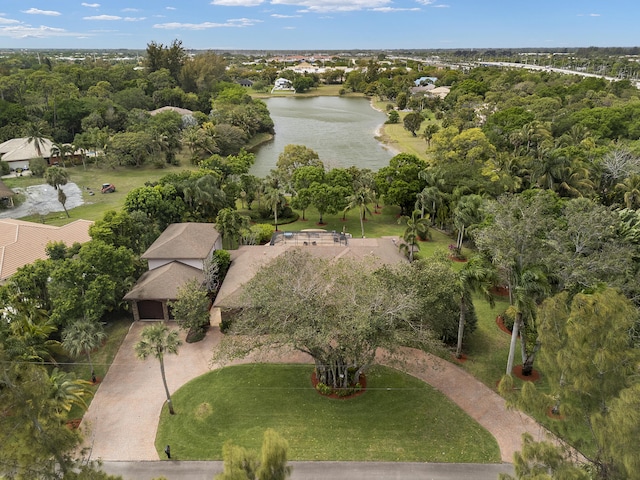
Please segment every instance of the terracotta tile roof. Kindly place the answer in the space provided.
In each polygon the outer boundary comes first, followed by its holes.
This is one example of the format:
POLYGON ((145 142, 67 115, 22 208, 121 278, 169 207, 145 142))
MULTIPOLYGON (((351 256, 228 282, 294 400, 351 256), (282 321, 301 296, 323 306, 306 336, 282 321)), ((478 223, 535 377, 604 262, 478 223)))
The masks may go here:
POLYGON ((141 257, 144 259, 202 259, 206 258, 213 248, 220 235, 215 228, 215 224, 211 223, 176 223, 168 226, 158 238, 144 253, 141 257))
POLYGON ((125 300, 170 300, 174 299, 179 288, 185 284, 186 282, 195 278, 202 282, 204 278, 203 272, 199 269, 182 263, 177 261, 174 261, 150 271, 145 272, 140 278, 134 287, 124 297, 125 300))
POLYGON ((54 241, 63 241, 68 247, 76 242, 83 243, 91 240, 88 231, 93 222, 85 220, 78 220, 60 227, 11 219, 0 219, 0 282, 5 280, 16 272, 18 268, 31 263, 38 259, 47 259, 45 248, 48 243, 54 241))

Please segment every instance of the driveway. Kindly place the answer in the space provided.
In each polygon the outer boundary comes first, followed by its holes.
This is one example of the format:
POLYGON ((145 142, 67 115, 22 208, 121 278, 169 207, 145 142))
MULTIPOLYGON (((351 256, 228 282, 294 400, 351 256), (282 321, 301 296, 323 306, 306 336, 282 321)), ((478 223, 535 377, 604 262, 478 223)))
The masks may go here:
MULTIPOLYGON (((152 357, 142 362, 135 357, 134 346, 139 340, 142 329, 149 323, 136 321, 132 326, 93 400, 81 424, 85 438, 85 447, 89 448, 90 458, 108 461, 150 461, 159 459, 154 445, 159 417, 165 398, 158 361, 152 357)), ((449 397, 496 438, 503 462, 511 463, 515 452, 521 449, 521 436, 526 431, 536 439, 544 439, 549 435, 546 430, 529 417, 515 410, 508 410, 503 398, 457 366, 415 349, 405 349, 403 362, 399 364, 383 355, 378 356, 379 362, 402 370, 430 384, 449 397)), ((220 342, 221 334, 217 327, 211 327, 204 340, 193 344, 183 344, 178 355, 165 356, 166 377, 172 393, 189 381, 209 371, 213 348, 220 342)), ((258 361, 297 363, 311 362, 311 358, 298 352, 288 353, 271 352, 260 357, 258 361)), ((235 363, 249 363, 256 360, 249 358, 235 363)))

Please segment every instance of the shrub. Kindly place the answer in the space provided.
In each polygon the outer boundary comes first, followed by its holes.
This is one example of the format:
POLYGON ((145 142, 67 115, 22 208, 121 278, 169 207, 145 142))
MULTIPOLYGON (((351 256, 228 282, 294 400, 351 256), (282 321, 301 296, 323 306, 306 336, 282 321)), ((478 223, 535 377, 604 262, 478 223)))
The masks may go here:
POLYGON ((243 243, 250 245, 263 245, 269 242, 272 236, 275 231, 275 227, 270 224, 260 223, 251 226, 246 236, 243 236, 243 243))
POLYGON ((4 176, 9 174, 11 170, 10 166, 7 162, 3 161, 0 161, 0 174, 4 176))
POLYGON ((34 158, 29 161, 29 168, 33 175, 39 177, 43 177, 44 173, 47 168, 47 162, 42 158, 34 158))

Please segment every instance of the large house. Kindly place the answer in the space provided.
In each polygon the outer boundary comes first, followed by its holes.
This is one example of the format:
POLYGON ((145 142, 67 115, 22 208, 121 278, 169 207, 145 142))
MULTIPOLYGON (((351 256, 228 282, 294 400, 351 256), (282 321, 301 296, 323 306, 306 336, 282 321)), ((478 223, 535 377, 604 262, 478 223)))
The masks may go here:
POLYGON ((36 158, 44 158, 48 162, 51 157, 51 150, 54 143, 48 139, 41 139, 42 144, 39 152, 34 141, 30 142, 28 138, 23 137, 9 140, 0 144, 0 160, 7 162, 10 166, 12 170, 24 169, 28 169, 30 160, 36 158))
POLYGON ((204 273, 205 262, 215 250, 222 248, 222 238, 212 223, 178 223, 169 225, 156 241, 140 257, 148 261, 149 270, 142 275, 136 284, 124 298, 132 303, 134 320, 168 320, 173 317, 167 301, 175 300, 180 287, 190 280, 204 281, 204 273))
POLYGON ((49 242, 63 242, 68 246, 78 243, 84 243, 90 240, 89 229, 93 222, 85 220, 77 220, 66 225, 60 227, 12 219, 0 219, 0 283, 3 283, 21 267, 34 262, 36 259, 47 259, 46 247, 49 242))

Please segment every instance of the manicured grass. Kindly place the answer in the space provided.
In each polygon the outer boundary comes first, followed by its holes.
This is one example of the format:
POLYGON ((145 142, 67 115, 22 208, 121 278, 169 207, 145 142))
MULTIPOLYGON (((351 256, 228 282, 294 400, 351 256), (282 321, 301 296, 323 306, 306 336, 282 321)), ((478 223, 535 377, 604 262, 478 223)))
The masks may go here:
MULTIPOLYGON (((277 91, 273 93, 258 92, 251 90, 250 95, 254 98, 261 98, 280 97, 284 96, 289 97, 303 97, 326 96, 340 96, 340 90, 345 87, 342 85, 339 84, 335 85, 321 85, 317 88, 313 88, 306 92, 302 93, 294 93, 290 91, 277 91)), ((341 96, 352 97, 364 97, 364 94, 360 93, 347 93, 341 96)))
POLYGON ((348 399, 330 399, 317 394, 311 383, 312 365, 276 365, 252 364, 225 368, 208 373, 186 384, 172 396, 177 415, 169 415, 167 409, 163 409, 155 444, 160 457, 166 444, 171 444, 172 457, 181 460, 221 459, 222 445, 229 440, 248 449, 259 450, 263 433, 268 428, 273 428, 289 441, 289 458, 293 460, 469 462, 487 463, 500 462, 499 450, 493 437, 444 396, 425 383, 393 369, 377 367, 369 371, 367 391, 359 397, 348 399))

